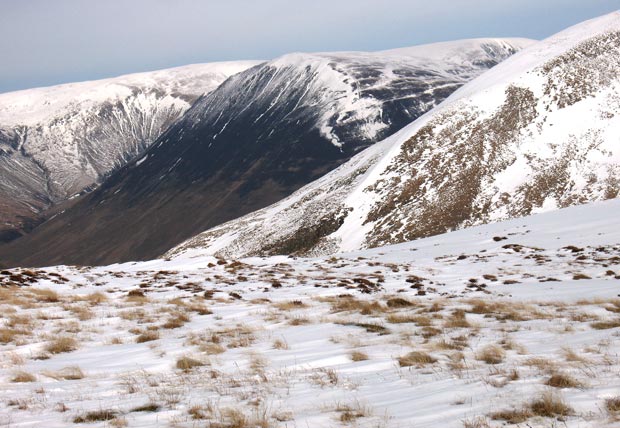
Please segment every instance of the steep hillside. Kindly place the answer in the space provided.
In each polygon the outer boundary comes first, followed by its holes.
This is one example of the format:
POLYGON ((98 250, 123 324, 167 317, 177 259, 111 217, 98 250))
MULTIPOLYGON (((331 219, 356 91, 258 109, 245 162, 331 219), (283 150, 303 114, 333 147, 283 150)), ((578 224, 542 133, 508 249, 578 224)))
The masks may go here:
POLYGON ((38 222, 40 212, 59 202, 101 182, 104 177, 125 164, 147 148, 160 134, 185 112, 198 97, 213 90, 230 76, 257 64, 257 62, 231 62, 224 63, 200 64, 97 81, 76 83, 0 94, 0 241, 14 238, 38 222))
POLYGON ((519 53, 459 90, 440 106, 394 136, 357 156, 337 170, 275 205, 203 233, 172 250, 170 256, 194 249, 210 254, 241 256, 259 254, 319 254, 377 246, 406 241, 472 225, 511 218, 595 200, 616 198, 620 188, 620 13, 613 13, 566 30, 519 53))
POLYGON ((362 149, 398 130, 440 102, 465 83, 532 42, 521 39, 477 39, 372 53, 291 54, 252 68, 229 79, 215 91, 202 98, 153 145, 140 160, 121 170, 96 191, 85 197, 69 209, 0 253, 4 263, 32 264, 71 263, 89 264, 152 258, 199 232, 275 202, 340 165, 362 149), (48 251, 53 241, 54 251, 48 251))

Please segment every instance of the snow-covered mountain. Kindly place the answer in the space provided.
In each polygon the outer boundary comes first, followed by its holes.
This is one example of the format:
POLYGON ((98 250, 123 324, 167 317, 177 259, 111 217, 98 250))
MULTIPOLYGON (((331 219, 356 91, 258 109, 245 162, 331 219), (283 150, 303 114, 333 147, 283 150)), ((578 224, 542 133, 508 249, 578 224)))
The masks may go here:
POLYGON ((21 263, 101 263, 154 257, 199 232, 273 203, 337 167, 364 148, 390 135, 435 106, 462 85, 532 42, 524 39, 476 39, 372 53, 348 52, 342 53, 290 54, 239 73, 199 100, 137 161, 113 175, 98 189, 9 249, 3 260, 17 260, 21 263), (51 242, 55 242, 54 253, 47 250, 51 242))
POLYGON ((407 241, 472 225, 511 218, 595 200, 616 198, 620 190, 620 14, 613 13, 568 29, 515 55, 456 92, 440 106, 390 138, 366 150, 338 169, 279 203, 203 233, 172 250, 170 256, 193 250, 236 257, 257 254, 312 254, 337 252, 407 241))
POLYGON ((259 63, 257 62, 234 62, 199 64, 152 72, 133 74, 110 79, 61 85, 0 94, 0 240, 18 236, 21 230, 35 224, 41 211, 82 191, 97 184, 111 172, 121 167, 140 153, 189 108, 198 97, 213 90, 229 77, 259 63))

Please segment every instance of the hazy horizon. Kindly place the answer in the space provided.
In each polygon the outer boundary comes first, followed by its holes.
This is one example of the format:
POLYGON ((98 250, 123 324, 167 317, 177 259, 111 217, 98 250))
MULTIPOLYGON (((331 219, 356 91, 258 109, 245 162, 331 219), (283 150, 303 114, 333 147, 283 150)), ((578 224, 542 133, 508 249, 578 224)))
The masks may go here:
POLYGON ((0 72, 0 93, 36 87, 103 78, 198 63, 238 60, 269 59, 292 52, 343 51, 357 50, 372 51, 459 39, 485 37, 519 37, 542 39, 579 22, 614 11, 618 8, 617 0, 593 0, 584 5, 582 0, 549 0, 545 2, 529 0, 499 2, 487 0, 437 0, 430 5, 416 0, 387 0, 379 3, 373 0, 315 0, 310 4, 280 0, 230 0, 226 2, 219 0, 111 0, 104 2, 88 0, 24 1, 0 0, 0 52, 3 62, 0 72))

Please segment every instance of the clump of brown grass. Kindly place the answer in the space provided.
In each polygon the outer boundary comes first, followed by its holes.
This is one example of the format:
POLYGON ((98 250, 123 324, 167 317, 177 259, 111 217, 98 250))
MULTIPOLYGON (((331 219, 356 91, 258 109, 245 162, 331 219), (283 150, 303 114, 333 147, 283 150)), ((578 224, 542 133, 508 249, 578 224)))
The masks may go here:
POLYGON ((605 400, 605 407, 608 412, 613 415, 616 416, 620 413, 620 396, 616 396, 616 397, 609 398, 605 400))
POLYGON ((219 344, 215 343, 205 343, 205 344, 200 345, 199 350, 209 355, 215 355, 220 354, 226 352, 226 348, 225 348, 219 344))
POLYGON ((182 312, 178 311, 178 312, 173 313, 171 317, 162 325, 163 328, 168 329, 174 329, 179 328, 183 326, 190 321, 190 317, 186 314, 182 312))
POLYGON ((45 347, 46 351, 52 354, 57 354, 61 353, 70 352, 76 350, 78 346, 78 342, 75 338, 68 336, 61 336, 47 343, 45 347))
POLYGON ((336 412, 340 413, 339 420, 344 423, 348 423, 356 421, 357 419, 371 416, 372 413, 369 407, 363 406, 358 402, 351 404, 338 404, 335 409, 336 412))
POLYGON ((50 289, 41 289, 31 288, 29 290, 33 297, 35 301, 47 303, 55 303, 60 301, 58 294, 54 291, 50 289))
POLYGON ((176 368, 184 371, 188 371, 196 367, 199 367, 204 366, 204 363, 191 357, 184 356, 177 359, 176 364, 176 368))
POLYGON ((309 306, 300 300, 292 300, 290 301, 278 302, 273 304, 274 307, 280 310, 291 311, 289 310, 303 309, 308 307, 309 306))
POLYGON ((444 327, 449 328, 470 328, 471 326, 466 317, 465 310, 458 309, 453 311, 449 318, 444 321, 444 327))
POLYGON ((421 351, 412 351, 405 355, 398 358, 399 367, 422 366, 430 364, 434 364, 438 360, 429 354, 425 352, 421 351))
POLYGON ((479 416, 472 419, 463 420, 462 422, 463 424, 463 428, 491 428, 486 418, 479 416))
POLYGON ((546 385, 557 388, 580 388, 584 385, 579 381, 571 376, 565 373, 553 373, 545 383, 546 385))
POLYGON ((361 351, 356 350, 356 351, 351 352, 350 356, 351 360, 356 362, 360 361, 364 361, 369 359, 368 355, 365 353, 361 351))
POLYGON ((563 399, 559 394, 548 391, 546 391, 528 405, 529 410, 534 414, 538 416, 546 417, 567 416, 573 414, 573 409, 567 405, 563 399))
POLYGON ((414 305, 415 304, 410 301, 400 297, 395 297, 387 300, 386 303, 389 308, 402 308, 414 306, 414 305))
POLYGON ((56 380, 64 379, 65 380, 78 380, 82 379, 86 376, 81 369, 77 366, 69 366, 71 367, 66 367, 58 371, 48 371, 42 372, 43 375, 56 380))
POLYGON ((588 359, 579 354, 575 351, 569 348, 566 347, 562 349, 562 352, 566 361, 572 362, 587 363, 588 359))
POLYGON ((479 351, 476 355, 476 360, 483 361, 488 364, 499 364, 504 361, 505 356, 505 352, 501 346, 495 345, 487 345, 479 351))
POLYGON ((519 424, 524 422, 533 416, 532 412, 528 409, 525 408, 521 409, 517 409, 503 410, 491 413, 489 416, 492 420, 500 420, 505 421, 510 424, 519 424))
POLYGON ((601 330, 610 329, 620 327, 620 319, 616 319, 612 320, 606 320, 594 322, 589 325, 594 329, 599 330, 601 330))
POLYGON ((11 382, 20 383, 36 382, 36 377, 32 374, 24 371, 19 371, 15 373, 11 379, 11 382))
POLYGON ((351 296, 334 298, 331 302, 332 312, 336 313, 341 312, 357 312, 363 315, 369 315, 377 313, 382 313, 386 311, 386 308, 380 302, 374 301, 359 300, 351 296))
POLYGON ((143 332, 136 337, 136 343, 142 343, 157 340, 160 338, 159 332, 155 330, 148 330, 143 332))
POLYGON ((283 339, 276 339, 273 344, 273 348, 275 349, 282 350, 287 350, 289 347, 287 342, 283 339))
POLYGON ((13 342, 19 337, 27 334, 28 332, 26 330, 9 328, 0 328, 0 343, 5 344, 13 342))
POLYGON ((73 420, 74 423, 89 423, 105 421, 110 421, 116 418, 117 412, 110 410, 100 410, 96 411, 91 411, 79 416, 76 416, 73 420))
POLYGON ((557 366, 555 362, 546 358, 538 357, 533 357, 527 359, 524 363, 525 365, 538 368, 540 370, 547 373, 556 373, 557 366))

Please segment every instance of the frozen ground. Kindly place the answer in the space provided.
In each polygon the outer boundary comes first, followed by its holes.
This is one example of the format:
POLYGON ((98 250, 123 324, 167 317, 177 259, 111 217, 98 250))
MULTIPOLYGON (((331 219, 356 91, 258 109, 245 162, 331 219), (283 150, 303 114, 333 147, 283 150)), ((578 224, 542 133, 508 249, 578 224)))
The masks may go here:
POLYGON ((469 427, 496 427, 511 423, 521 427, 611 427, 620 425, 620 215, 620 199, 455 232, 409 243, 324 258, 307 259, 283 257, 226 260, 187 254, 180 258, 97 268, 54 267, 37 270, 17 269, 0 273, 0 314, 4 319, 0 331, 0 426, 20 427, 105 426, 156 427, 469 427))

